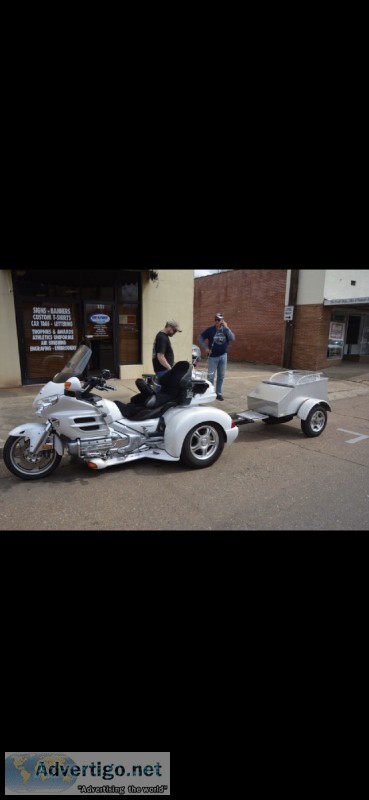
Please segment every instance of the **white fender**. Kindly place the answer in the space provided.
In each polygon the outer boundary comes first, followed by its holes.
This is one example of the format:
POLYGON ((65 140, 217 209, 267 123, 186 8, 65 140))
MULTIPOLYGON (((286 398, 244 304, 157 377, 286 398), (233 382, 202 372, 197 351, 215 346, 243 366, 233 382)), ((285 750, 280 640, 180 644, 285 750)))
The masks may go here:
POLYGON ((187 413, 180 407, 172 409, 165 416, 166 427, 164 437, 165 448, 168 454, 175 458, 179 458, 182 450, 183 442, 188 432, 195 426, 202 423, 210 422, 216 422, 224 429, 226 436, 226 443, 229 444, 237 437, 239 431, 237 427, 232 428, 232 418, 225 412, 216 408, 206 408, 202 406, 192 406, 187 413))
MULTIPOLYGON (((13 436, 17 437, 24 436, 30 439, 30 444, 31 450, 45 431, 46 426, 38 423, 26 423, 23 425, 18 426, 9 432, 9 436, 13 436)), ((64 450, 63 445, 58 435, 54 432, 50 435, 54 436, 55 449, 58 454, 63 455, 64 450)))
POLYGON ((297 417, 303 420, 306 420, 311 410, 314 406, 321 406, 327 410, 331 411, 329 404, 325 401, 317 399, 310 398, 310 399, 304 401, 300 407, 297 413, 297 417))

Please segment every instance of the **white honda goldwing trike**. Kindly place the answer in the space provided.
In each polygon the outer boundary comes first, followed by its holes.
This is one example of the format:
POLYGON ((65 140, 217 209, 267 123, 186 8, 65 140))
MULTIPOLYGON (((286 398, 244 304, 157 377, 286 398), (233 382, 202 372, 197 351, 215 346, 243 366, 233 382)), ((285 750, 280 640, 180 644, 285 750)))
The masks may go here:
POLYGON ((204 405, 216 399, 215 387, 207 380, 197 379, 191 362, 181 361, 159 379, 160 389, 141 378, 135 380, 139 392, 127 403, 108 400, 93 393, 92 389, 103 391, 115 390, 105 382, 110 376, 109 370, 103 370, 98 377, 89 377, 81 382, 92 352, 86 345, 81 345, 63 369, 40 390, 33 403, 36 415, 46 421, 20 425, 12 430, 4 446, 3 457, 7 468, 18 477, 28 480, 44 478, 56 469, 65 453, 96 471, 147 457, 163 461, 180 461, 191 468, 203 468, 212 465, 220 456, 225 445, 236 441, 239 430, 231 416, 218 408, 204 405))

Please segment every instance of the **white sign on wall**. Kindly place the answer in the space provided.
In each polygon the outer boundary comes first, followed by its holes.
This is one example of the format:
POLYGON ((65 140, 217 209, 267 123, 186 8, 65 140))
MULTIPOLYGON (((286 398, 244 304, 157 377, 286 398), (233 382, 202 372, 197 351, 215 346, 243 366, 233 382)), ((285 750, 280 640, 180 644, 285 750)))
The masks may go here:
POLYGON ((333 322, 331 322, 330 326, 329 335, 329 339, 337 340, 342 341, 344 340, 345 327, 345 323, 333 322))
POLYGON ((294 306, 285 306, 284 311, 284 320, 287 321, 291 321, 293 320, 294 306))
POLYGON ((336 299, 332 299, 324 298, 324 303, 323 301, 324 306, 331 305, 344 305, 365 304, 369 304, 369 296, 364 297, 357 297, 336 299))

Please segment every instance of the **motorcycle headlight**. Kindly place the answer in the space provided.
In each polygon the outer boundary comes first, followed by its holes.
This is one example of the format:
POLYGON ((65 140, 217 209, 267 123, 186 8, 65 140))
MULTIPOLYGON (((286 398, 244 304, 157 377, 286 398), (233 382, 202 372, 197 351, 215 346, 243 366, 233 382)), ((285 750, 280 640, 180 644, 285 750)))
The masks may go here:
POLYGON ((45 398, 38 401, 36 405, 37 410, 43 410, 57 403, 59 399, 59 395, 53 395, 55 396, 51 396, 45 397, 45 398))

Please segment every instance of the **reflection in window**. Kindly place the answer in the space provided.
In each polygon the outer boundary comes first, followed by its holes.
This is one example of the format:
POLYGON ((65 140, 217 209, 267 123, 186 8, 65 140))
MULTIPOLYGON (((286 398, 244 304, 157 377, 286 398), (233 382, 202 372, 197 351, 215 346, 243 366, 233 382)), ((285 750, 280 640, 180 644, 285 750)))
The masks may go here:
POLYGON ((119 360, 120 364, 139 364, 141 360, 140 314, 140 273, 131 273, 124 274, 122 283, 118 288, 118 307, 119 329, 119 360))
POLYGON ((345 330, 346 314, 332 313, 330 329, 330 338, 328 339, 327 358, 343 358, 343 350, 345 334, 345 330))
POLYGON ((72 287, 68 285, 60 285, 48 284, 48 297, 56 297, 60 298, 65 296, 69 296, 73 299, 78 299, 79 290, 78 287, 72 287))
POLYGON ((99 286, 95 285, 95 286, 86 287, 82 286, 81 289, 81 299, 88 300, 94 299, 95 300, 114 300, 114 286, 99 286))
POLYGON ((131 273, 124 277, 122 283, 118 289, 118 301, 124 303, 139 303, 139 293, 140 277, 139 273, 131 273))
POLYGON ((369 316, 365 316, 363 320, 362 334, 361 339, 361 344, 360 355, 369 355, 369 316))
POLYGON ((329 338, 328 343, 327 358, 342 358, 343 352, 343 341, 336 341, 329 338))

